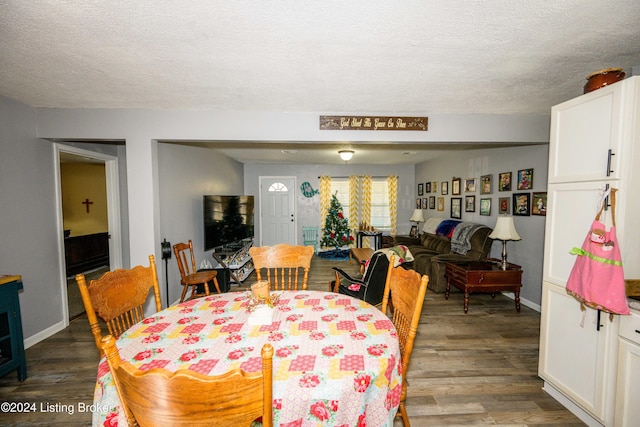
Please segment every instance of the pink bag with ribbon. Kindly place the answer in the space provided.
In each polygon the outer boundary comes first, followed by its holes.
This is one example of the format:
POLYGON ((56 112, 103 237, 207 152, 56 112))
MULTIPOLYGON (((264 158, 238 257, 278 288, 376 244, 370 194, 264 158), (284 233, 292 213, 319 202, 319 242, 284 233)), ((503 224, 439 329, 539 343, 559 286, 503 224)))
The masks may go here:
POLYGON ((576 260, 568 279, 566 288, 568 293, 573 296, 583 304, 592 308, 615 314, 630 314, 625 288, 624 275, 620 251, 616 235, 615 216, 615 196, 617 189, 611 189, 610 193, 611 201, 612 227, 607 231, 604 223, 599 221, 604 207, 603 202, 581 247, 572 249, 571 253, 577 255, 576 260))

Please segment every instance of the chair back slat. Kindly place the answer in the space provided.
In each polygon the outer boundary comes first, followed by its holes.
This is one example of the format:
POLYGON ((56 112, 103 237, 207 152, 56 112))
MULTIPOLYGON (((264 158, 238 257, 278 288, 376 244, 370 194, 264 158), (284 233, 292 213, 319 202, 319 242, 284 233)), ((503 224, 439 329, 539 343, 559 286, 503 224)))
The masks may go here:
POLYGON ((273 373, 272 367, 273 347, 268 343, 264 345, 261 352, 262 362, 262 370, 258 372, 246 372, 237 368, 218 376, 208 376, 187 369, 171 372, 161 367, 142 372, 127 362, 123 362, 119 355, 115 339, 111 336, 106 336, 101 343, 129 425, 152 426, 205 426, 216 425, 233 427, 248 426, 257 418, 262 417, 263 427, 273 427, 272 389, 273 373))
MULTIPOLYGON (((402 360, 402 370, 403 382, 400 402, 399 413, 406 427, 410 426, 405 404, 406 396, 406 377, 423 306, 428 282, 428 276, 419 274, 413 270, 407 270, 401 267, 391 267, 387 278, 382 305, 382 312, 387 314, 387 309, 391 308, 391 319, 397 332, 402 360)), ((393 256, 390 262, 393 266, 393 256)))
POLYGON ((258 281, 265 280, 269 282, 271 290, 303 290, 307 289, 308 281, 308 275, 314 251, 313 246, 299 246, 284 244, 279 244, 273 246, 251 247, 249 251, 256 271, 256 277, 258 281), (302 278, 299 277, 302 272, 302 278))
POLYGON ((100 352, 102 333, 98 318, 105 323, 110 334, 117 337, 134 324, 144 319, 144 305, 152 288, 157 311, 161 311, 162 307, 154 255, 149 255, 150 267, 137 266, 132 269, 119 269, 108 272, 96 280, 91 280, 87 285, 85 276, 81 274, 75 275, 94 339, 97 347, 100 352))

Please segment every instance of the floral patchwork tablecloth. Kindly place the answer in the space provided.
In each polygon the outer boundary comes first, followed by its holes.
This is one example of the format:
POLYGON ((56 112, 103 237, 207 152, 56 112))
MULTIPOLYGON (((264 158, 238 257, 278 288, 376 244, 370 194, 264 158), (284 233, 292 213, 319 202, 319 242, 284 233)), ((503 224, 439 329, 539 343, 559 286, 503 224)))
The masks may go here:
MULTIPOLYGON (((219 375, 238 367, 246 371, 259 371, 261 367, 260 351, 264 343, 270 342, 274 348, 273 368, 274 372, 273 393, 274 425, 283 427, 314 426, 392 426, 401 394, 401 360, 396 331, 390 320, 378 309, 360 300, 339 294, 315 291, 277 291, 279 297, 271 325, 249 326, 248 293, 236 292, 212 295, 170 307, 134 326, 119 338, 117 343, 122 359, 143 370, 161 367, 173 371, 189 369, 208 375, 219 375)), ((106 360, 101 359, 93 402, 103 411, 94 413, 93 426, 125 426, 126 422, 106 360)))

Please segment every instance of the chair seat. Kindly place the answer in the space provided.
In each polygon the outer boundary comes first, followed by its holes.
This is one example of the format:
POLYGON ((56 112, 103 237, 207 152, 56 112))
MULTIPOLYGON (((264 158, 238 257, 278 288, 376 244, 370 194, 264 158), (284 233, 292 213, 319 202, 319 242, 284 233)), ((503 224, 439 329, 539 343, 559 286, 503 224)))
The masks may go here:
MULTIPOLYGON (((185 285, 195 285, 200 284, 211 281, 217 276, 217 271, 200 271, 202 272, 197 272, 193 274, 187 275, 183 280, 185 285)), ((220 293, 219 289, 217 293, 220 293)))

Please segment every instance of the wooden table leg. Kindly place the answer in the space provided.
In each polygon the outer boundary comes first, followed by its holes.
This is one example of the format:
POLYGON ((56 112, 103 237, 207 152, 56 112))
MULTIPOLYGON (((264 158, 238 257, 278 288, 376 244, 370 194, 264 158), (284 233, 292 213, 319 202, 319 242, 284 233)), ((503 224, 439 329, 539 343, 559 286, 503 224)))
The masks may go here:
POLYGON ((469 302, 469 292, 466 288, 465 290, 464 295, 464 312, 465 314, 468 312, 469 302))
POLYGON ((447 280, 445 291, 445 299, 447 300, 449 299, 450 291, 450 285, 451 285, 449 280, 447 280))
POLYGON ((518 311, 519 313, 521 308, 520 303, 520 292, 518 291, 516 291, 514 292, 515 296, 515 301, 517 313, 518 311))

